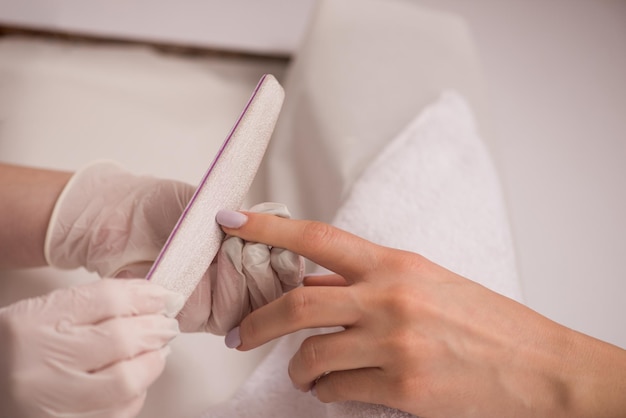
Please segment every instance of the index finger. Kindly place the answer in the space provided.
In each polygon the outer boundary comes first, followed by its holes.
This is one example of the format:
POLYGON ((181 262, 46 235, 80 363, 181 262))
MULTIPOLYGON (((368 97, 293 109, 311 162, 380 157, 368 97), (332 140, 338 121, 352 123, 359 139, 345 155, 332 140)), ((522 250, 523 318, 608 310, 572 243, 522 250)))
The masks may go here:
POLYGON ((358 277, 376 268, 380 263, 382 247, 368 241, 350 233, 321 222, 316 221, 287 219, 267 214, 245 212, 219 211, 216 220, 227 234, 237 236, 245 240, 258 242, 277 247, 286 249, 301 255, 322 266, 345 277, 353 278, 358 277))
POLYGON ((79 325, 98 323, 112 318, 151 314, 164 314, 168 316, 173 316, 181 308, 185 301, 183 297, 160 286, 141 279, 104 279, 98 281, 56 290, 45 297, 44 302, 50 311, 56 313, 51 317, 59 317, 68 320, 70 324, 79 325))

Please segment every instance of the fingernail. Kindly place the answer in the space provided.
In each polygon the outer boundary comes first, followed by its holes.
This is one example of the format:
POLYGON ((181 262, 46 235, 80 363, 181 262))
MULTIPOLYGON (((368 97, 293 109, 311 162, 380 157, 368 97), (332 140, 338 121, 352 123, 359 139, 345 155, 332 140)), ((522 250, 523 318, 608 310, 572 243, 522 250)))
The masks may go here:
POLYGON ((220 210, 216 216, 216 221, 221 225, 228 228, 236 229, 241 227, 247 222, 248 218, 246 215, 240 212, 228 210, 220 210))
POLYGON ((310 390, 311 395, 317 398, 317 394, 316 385, 313 385, 310 390))
POLYGON ((159 351, 159 353, 163 359, 167 358, 171 353, 171 347, 168 345, 167 345, 159 351))
POLYGON ((241 328, 237 327, 233 329, 226 335, 225 339, 225 343, 228 348, 236 348, 240 346, 241 345, 240 330, 240 329, 241 328))
POLYGON ((173 292, 167 292, 165 298, 165 315, 173 319, 180 311, 183 307, 185 303, 185 298, 181 294, 173 292))

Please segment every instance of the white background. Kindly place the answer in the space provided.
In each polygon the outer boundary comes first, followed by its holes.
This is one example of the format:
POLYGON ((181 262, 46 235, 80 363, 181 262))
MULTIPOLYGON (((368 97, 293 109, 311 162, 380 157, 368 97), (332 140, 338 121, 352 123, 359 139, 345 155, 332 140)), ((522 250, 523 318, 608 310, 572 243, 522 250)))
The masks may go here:
POLYGON ((533 308, 563 324, 626 348, 626 163, 626 0, 474 0, 470 2, 450 0, 427 0, 422 3, 457 12, 465 16, 473 31, 486 72, 494 120, 499 131, 498 144, 495 155, 508 199, 526 302, 533 308))

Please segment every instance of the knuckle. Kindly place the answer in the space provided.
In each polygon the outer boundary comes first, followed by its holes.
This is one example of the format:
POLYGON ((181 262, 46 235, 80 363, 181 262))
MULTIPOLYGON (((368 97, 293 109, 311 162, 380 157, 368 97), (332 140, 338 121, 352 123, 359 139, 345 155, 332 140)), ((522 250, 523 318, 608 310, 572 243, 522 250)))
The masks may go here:
POLYGON ((302 242, 305 249, 310 252, 317 252, 322 250, 334 239, 335 233, 333 227, 324 223, 316 221, 307 221, 302 230, 302 242))
POLYGON ((396 402, 400 404, 409 400, 419 400, 421 391, 418 384, 416 383, 416 379, 402 375, 393 379, 392 384, 392 393, 396 400, 396 402))
POLYGON ((317 370, 321 359, 321 354, 319 350, 319 346, 315 342, 315 340, 311 338, 306 338, 303 342, 300 347, 299 351, 300 363, 303 368, 308 371, 313 371, 317 370))
POLYGON ((381 309, 399 323, 405 323, 414 319, 419 318, 420 302, 420 295, 417 289, 410 283, 398 283, 388 288, 381 293, 381 309))
POLYGON ((386 351, 392 355, 388 356, 394 361, 398 361, 398 359, 406 360, 414 351, 416 347, 416 343, 415 338, 412 332, 408 330, 400 328, 392 332, 386 343, 387 349, 386 351))
POLYGON ((388 254, 386 260, 389 265, 402 272, 422 272, 429 263, 428 259, 416 253, 409 252, 407 251, 395 250, 390 254, 388 254))
MULTIPOLYGON (((67 293, 68 298, 75 303, 89 302, 93 299, 94 295, 104 294, 105 296, 108 292, 108 287, 106 283, 99 286, 103 289, 98 289, 94 292, 92 286, 86 285, 78 286, 74 286, 64 289, 67 293)), ((96 282, 96 286, 97 284, 100 282, 96 282)))
POLYGON ((308 310, 312 304, 311 297, 311 293, 306 291, 306 288, 297 288, 284 295, 286 315, 290 321, 296 324, 300 324, 309 317, 308 310))

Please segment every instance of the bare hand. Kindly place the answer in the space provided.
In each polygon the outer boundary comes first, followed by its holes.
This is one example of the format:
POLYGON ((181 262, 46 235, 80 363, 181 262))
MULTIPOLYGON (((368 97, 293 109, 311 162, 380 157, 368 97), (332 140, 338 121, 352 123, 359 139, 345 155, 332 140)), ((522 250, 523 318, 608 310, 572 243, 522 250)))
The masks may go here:
POLYGON ((248 220, 239 227, 223 229, 229 234, 294 251, 338 274, 306 278, 306 285, 253 312, 226 338, 240 350, 249 350, 280 336, 307 328, 341 326, 343 331, 309 337, 291 359, 288 372, 294 384, 303 391, 311 389, 322 402, 353 400, 386 405, 424 417, 519 416, 623 416, 626 385, 626 351, 570 330, 513 301, 431 262, 418 254, 382 247, 328 225, 316 222, 287 220, 265 215, 246 213, 248 220))

